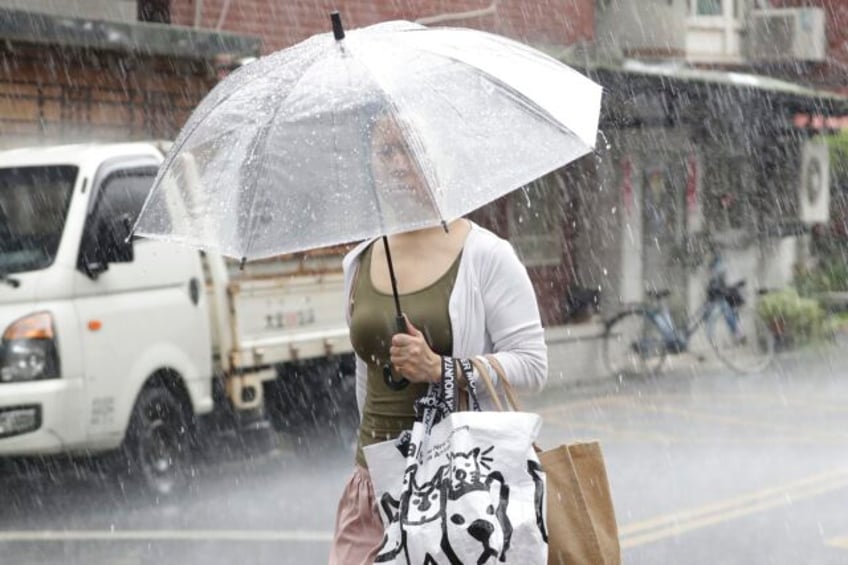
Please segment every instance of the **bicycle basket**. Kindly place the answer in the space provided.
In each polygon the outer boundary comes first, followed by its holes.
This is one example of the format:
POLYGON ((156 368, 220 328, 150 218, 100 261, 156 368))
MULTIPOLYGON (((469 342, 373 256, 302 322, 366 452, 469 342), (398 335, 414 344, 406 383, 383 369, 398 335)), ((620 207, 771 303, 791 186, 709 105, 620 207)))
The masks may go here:
POLYGON ((745 300, 740 291, 738 287, 732 287, 726 291, 724 298, 730 306, 736 308, 745 304, 745 300))

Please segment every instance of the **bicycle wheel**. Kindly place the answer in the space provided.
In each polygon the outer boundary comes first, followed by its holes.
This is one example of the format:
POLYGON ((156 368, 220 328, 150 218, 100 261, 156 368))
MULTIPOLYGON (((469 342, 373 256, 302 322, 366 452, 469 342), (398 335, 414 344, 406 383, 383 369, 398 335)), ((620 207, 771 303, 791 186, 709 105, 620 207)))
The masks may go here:
POLYGON ((659 373, 665 360, 667 352, 663 333, 651 317, 642 311, 632 311, 620 314, 607 323, 603 340, 604 358, 607 368, 612 374, 620 377, 641 374, 653 375, 659 373))
POLYGON ((718 309, 707 325, 707 329, 709 340, 719 359, 731 369, 741 374, 751 374, 760 372, 766 369, 774 358, 775 342, 774 336, 763 319, 755 313, 755 307, 740 307, 735 311, 742 334, 735 334, 723 313, 718 309))

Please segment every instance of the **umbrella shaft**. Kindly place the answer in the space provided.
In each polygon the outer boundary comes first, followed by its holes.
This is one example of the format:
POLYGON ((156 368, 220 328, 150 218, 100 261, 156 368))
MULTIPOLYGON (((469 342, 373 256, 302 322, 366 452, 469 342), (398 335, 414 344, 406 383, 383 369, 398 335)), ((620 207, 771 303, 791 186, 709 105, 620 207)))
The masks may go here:
MULTIPOLYGON (((390 278, 397 317, 402 319, 402 315, 397 287, 397 283, 394 271, 392 259, 387 236, 382 236, 390 278)), ((403 328, 405 331, 405 324, 403 324, 403 328)), ((401 329, 400 322, 399 324, 399 329, 401 329)))

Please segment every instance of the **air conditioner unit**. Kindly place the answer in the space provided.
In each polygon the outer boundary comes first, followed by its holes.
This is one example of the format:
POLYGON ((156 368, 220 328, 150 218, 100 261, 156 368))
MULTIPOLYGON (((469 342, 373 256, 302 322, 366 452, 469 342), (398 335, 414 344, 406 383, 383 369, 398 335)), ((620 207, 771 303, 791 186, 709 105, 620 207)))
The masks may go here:
POLYGON ((793 8, 756 10, 751 13, 749 27, 749 56, 753 62, 825 61, 826 55, 825 13, 822 8, 793 8))
POLYGON ((798 204, 799 220, 806 224, 825 223, 830 221, 830 186, 829 163, 829 152, 827 142, 822 138, 814 138, 806 141, 802 147, 800 172, 798 186, 798 204))

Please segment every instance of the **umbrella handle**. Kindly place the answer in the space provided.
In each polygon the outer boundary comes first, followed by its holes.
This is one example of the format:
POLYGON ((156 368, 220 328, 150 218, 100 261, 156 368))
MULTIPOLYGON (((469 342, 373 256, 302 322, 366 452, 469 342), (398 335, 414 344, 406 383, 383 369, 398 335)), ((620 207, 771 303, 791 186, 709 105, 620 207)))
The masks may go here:
MULTIPOLYGON (((401 375, 399 380, 393 379, 393 372, 390 364, 383 365, 383 374, 385 385, 392 390, 399 391, 404 389, 409 385, 409 381, 401 375)), ((396 317, 396 326, 399 333, 408 333, 408 330, 405 319, 401 314, 396 317)))

